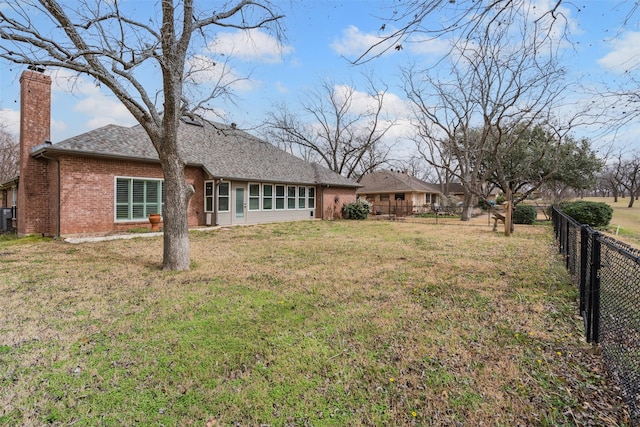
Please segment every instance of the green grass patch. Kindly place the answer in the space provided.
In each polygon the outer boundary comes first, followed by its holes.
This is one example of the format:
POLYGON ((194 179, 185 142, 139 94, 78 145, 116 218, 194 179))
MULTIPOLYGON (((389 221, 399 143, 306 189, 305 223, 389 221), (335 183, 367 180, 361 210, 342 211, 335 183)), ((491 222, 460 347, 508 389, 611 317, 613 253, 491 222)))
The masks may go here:
POLYGON ((550 245, 550 228, 520 226, 510 239, 479 226, 369 221, 312 221, 235 228, 191 234, 192 270, 169 274, 158 268, 163 239, 156 238, 103 242, 73 246, 48 240, 0 247, 7 268, 0 270, 0 291, 4 297, 0 320, 0 425, 253 425, 519 425, 572 425, 575 417, 596 422, 605 418, 623 426, 628 419, 592 350, 581 337, 581 323, 576 314, 576 293, 550 245), (615 403, 586 409, 585 402, 592 402, 594 387, 600 400, 615 403))

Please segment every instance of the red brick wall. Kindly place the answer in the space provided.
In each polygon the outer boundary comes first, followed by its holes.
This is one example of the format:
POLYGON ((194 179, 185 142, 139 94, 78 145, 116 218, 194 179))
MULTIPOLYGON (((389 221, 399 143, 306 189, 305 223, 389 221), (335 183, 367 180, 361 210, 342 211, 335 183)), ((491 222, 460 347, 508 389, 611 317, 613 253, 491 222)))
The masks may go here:
MULTIPOLYGON (((141 227, 150 227, 148 220, 115 222, 115 202, 114 197, 115 177, 152 178, 162 179, 163 175, 159 164, 138 162, 123 160, 93 159, 67 156, 60 158, 60 178, 61 182, 60 205, 60 235, 66 235, 116 232, 141 227)), ((203 185, 204 178, 202 170, 198 168, 186 168, 187 181, 194 185, 196 191, 189 204, 188 219, 189 226, 204 225, 203 202, 203 185)))
POLYGON ((21 114, 20 129, 20 179, 18 189, 18 235, 37 234, 51 234, 49 204, 50 200, 48 184, 49 180, 48 161, 35 159, 29 156, 33 147, 40 145, 50 139, 51 78, 43 73, 29 70, 22 73, 20 80, 21 93, 20 100, 20 110, 21 114))
POLYGON ((317 208, 316 217, 324 219, 338 219, 342 218, 341 210, 344 204, 355 202, 356 198, 355 188, 319 187, 320 202, 317 208))

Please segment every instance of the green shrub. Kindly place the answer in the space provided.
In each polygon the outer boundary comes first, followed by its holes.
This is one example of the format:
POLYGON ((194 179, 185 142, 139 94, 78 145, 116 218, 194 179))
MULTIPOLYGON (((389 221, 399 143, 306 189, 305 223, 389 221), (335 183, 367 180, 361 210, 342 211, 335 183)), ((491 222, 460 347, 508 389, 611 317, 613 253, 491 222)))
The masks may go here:
POLYGON ((348 219, 359 220, 366 219, 368 214, 371 212, 371 204, 367 201, 363 199, 360 199, 353 203, 344 204, 342 208, 342 215, 344 219, 348 219))
POLYGON ((587 224, 593 227, 603 227, 609 224, 612 217, 613 209, 605 203, 600 202, 580 201, 562 203, 560 206, 561 211, 581 224, 587 224))
POLYGON ((512 215, 512 220, 514 224, 533 224, 537 217, 537 211, 535 207, 530 205, 517 205, 512 215))

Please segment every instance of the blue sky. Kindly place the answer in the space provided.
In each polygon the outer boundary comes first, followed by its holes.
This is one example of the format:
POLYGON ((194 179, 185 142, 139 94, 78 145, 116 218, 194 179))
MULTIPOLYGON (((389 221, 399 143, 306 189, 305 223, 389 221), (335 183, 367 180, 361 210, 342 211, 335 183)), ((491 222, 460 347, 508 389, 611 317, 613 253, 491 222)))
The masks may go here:
MULTIPOLYGON (((355 58, 380 34, 381 16, 389 16, 391 0, 308 0, 291 2, 285 0, 278 2, 285 17, 282 22, 286 38, 283 45, 278 48, 273 38, 266 32, 252 32, 250 42, 239 31, 218 32, 215 49, 231 58, 229 71, 236 77, 251 76, 235 85, 236 105, 221 100, 215 107, 228 123, 234 122, 243 128, 253 128, 260 124, 276 103, 295 105, 296 99, 311 89, 317 88, 320 81, 325 78, 339 85, 351 85, 358 91, 364 91, 362 73, 373 74, 388 86, 388 108, 405 123, 403 115, 408 115, 408 106, 399 85, 398 68, 411 62, 430 64, 443 52, 444 40, 408 46, 399 52, 394 50, 362 66, 351 65, 345 58, 355 58)), ((570 74, 588 84, 598 84, 603 81, 611 82, 627 73, 637 74, 640 50, 639 16, 634 16, 624 28, 620 27, 632 4, 615 0, 586 1, 580 2, 580 11, 568 3, 560 10, 570 21, 572 45, 567 44, 564 54, 570 74)), ((109 123, 134 125, 135 121, 113 96, 86 79, 75 80, 72 91, 67 79, 68 72, 47 70, 54 77, 52 111, 52 142, 56 142, 109 123)), ((23 67, 0 62, 0 118, 13 132, 18 133, 17 121, 19 106, 18 79, 23 67)), ((640 144, 635 139, 640 127, 632 125, 615 135, 615 144, 639 150, 640 144)), ((155 5, 155 0, 122 0, 139 7, 155 5)), ((540 10, 547 9, 551 0, 531 0, 540 10)), ((594 141, 596 145, 606 145, 614 136, 610 134, 594 141)), ((390 137, 400 137, 405 130, 400 125, 390 137)), ((362 105, 367 104, 366 96, 361 93, 362 105)), ((584 96, 576 92, 575 98, 584 96)))

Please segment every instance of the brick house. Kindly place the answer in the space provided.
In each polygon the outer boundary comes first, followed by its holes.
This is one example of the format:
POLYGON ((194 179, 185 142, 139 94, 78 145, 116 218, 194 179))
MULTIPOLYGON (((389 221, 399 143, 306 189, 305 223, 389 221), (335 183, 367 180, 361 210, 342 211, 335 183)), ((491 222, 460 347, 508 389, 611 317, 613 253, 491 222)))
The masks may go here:
POLYGON ((383 170, 364 175, 360 181, 361 187, 357 189, 358 197, 366 198, 374 207, 374 213, 381 214, 407 215, 428 210, 434 205, 441 203, 442 194, 436 186, 425 182, 412 176, 405 172, 390 170, 383 170))
MULTIPOLYGON (((54 144, 50 143, 51 78, 40 70, 29 69, 21 75, 20 176, 0 186, 0 202, 6 207, 15 206, 17 231, 19 235, 39 234, 51 236, 118 232, 142 226, 149 227, 148 214, 163 212, 163 175, 156 151, 141 126, 127 127, 108 125, 54 144)), ((217 124, 198 119, 185 119, 179 124, 179 140, 186 162, 186 178, 196 188, 188 208, 188 226, 228 225, 300 220, 317 218, 331 219, 340 217, 342 205, 355 200, 357 183, 318 165, 309 163, 232 126, 217 124)))

